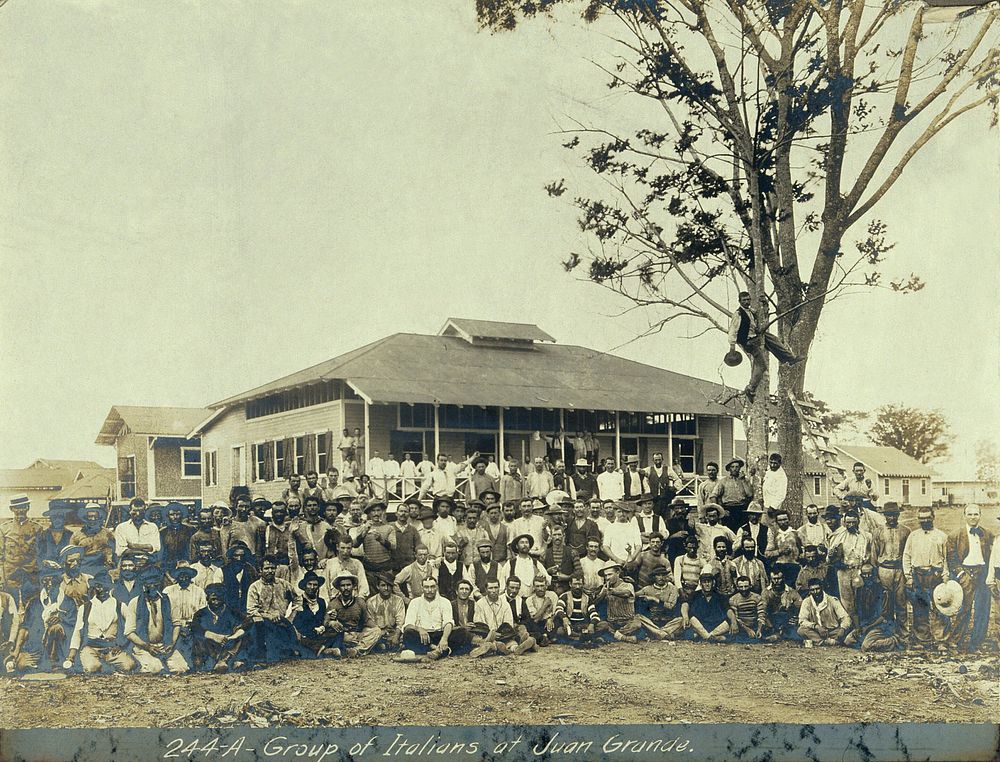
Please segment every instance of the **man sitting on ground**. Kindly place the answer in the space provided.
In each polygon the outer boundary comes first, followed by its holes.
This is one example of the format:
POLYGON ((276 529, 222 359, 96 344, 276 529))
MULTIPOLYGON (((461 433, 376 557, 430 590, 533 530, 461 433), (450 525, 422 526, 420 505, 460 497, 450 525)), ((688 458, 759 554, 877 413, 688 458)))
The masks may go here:
POLYGON ((651 571, 652 583, 641 588, 637 593, 637 605, 639 609, 639 620, 643 627, 655 639, 673 639, 683 631, 683 620, 680 614, 680 594, 676 586, 671 582, 669 569, 665 566, 658 566, 651 571))
POLYGON ((799 614, 798 634, 811 643, 823 646, 833 646, 841 643, 851 627, 851 617, 837 598, 824 592, 822 580, 815 577, 809 580, 809 596, 803 599, 799 614))
POLYGON ((725 642, 730 634, 736 631, 735 619, 725 599, 715 589, 715 578, 714 569, 706 564, 699 576, 699 589, 692 594, 689 600, 682 603, 681 614, 685 631, 685 637, 702 641, 725 642))
POLYGON ((403 631, 403 647, 424 655, 432 661, 447 655, 450 651, 449 646, 449 639, 454 626, 453 613, 450 601, 438 595, 438 585, 435 577, 426 577, 421 584, 422 596, 410 600, 406 613, 403 631))

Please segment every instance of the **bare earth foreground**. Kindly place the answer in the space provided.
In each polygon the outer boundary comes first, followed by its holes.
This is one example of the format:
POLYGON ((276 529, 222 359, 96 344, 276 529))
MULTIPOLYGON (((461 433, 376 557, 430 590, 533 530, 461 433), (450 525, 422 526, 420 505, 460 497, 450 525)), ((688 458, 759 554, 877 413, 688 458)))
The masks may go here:
POLYGON ((710 646, 687 643, 642 643, 637 645, 615 644, 582 653, 556 645, 529 656, 485 659, 449 658, 435 664, 397 665, 384 654, 346 662, 295 662, 239 674, 159 678, 103 676, 40 682, 0 679, 0 728, 63 727, 178 727, 314 725, 333 726, 413 724, 459 725, 583 723, 780 722, 809 723, 953 721, 1000 722, 1000 685, 997 652, 956 658, 914 653, 869 656, 847 649, 805 649, 784 644, 772 646, 710 646))

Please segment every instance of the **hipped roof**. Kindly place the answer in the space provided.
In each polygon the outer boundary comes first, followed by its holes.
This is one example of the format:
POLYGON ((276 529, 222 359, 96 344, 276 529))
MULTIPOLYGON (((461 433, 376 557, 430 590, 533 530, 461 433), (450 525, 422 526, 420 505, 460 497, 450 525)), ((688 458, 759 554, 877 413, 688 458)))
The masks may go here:
POLYGON ((568 409, 702 414, 731 416, 739 414, 734 406, 727 407, 713 401, 725 392, 721 385, 579 346, 539 344, 523 349, 473 345, 461 337, 397 333, 361 348, 210 405, 216 409, 297 387, 328 380, 344 380, 361 396, 372 403, 428 403, 517 407, 560 407, 568 409))

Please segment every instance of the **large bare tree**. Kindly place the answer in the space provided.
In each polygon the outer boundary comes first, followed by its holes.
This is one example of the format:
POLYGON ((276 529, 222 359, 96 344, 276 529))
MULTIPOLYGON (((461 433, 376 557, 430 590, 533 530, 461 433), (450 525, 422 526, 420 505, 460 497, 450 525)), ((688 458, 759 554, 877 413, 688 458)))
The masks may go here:
POLYGON ((759 394, 739 394, 751 462, 762 462, 773 430, 789 476, 789 505, 801 501, 802 433, 787 393, 803 394, 810 350, 826 304, 844 292, 880 288, 907 293, 923 286, 918 276, 888 282, 879 269, 892 247, 885 224, 873 214, 917 153, 940 132, 979 107, 992 106, 995 126, 1000 54, 996 45, 997 3, 958 13, 950 23, 926 25, 927 5, 907 0, 552 0, 476 0, 480 23, 491 31, 512 31, 522 19, 560 11, 556 6, 576 4, 595 32, 595 60, 611 87, 653 104, 655 110, 628 109, 613 124, 567 124, 565 147, 581 152, 596 181, 569 189, 562 179, 548 186, 549 194, 573 199, 588 246, 566 259, 566 269, 585 268, 588 278, 628 299, 631 308, 647 311, 651 334, 680 318, 703 323, 705 331, 727 331, 736 291, 750 291, 755 316, 798 361, 777 361, 776 405, 769 402, 770 379, 765 372, 759 394))

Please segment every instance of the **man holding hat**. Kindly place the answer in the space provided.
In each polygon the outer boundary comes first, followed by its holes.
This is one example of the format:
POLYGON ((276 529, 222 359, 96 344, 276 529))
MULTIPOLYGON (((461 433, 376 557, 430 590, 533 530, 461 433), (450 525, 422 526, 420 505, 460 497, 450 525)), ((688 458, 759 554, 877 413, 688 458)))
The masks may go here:
POLYGON ((9 579, 16 569, 23 569, 32 578, 37 574, 37 543, 43 530, 39 524, 27 517, 30 505, 29 497, 25 494, 19 494, 10 497, 9 508, 13 515, 12 519, 0 525, 0 569, 4 580, 9 579))
POLYGON ((81 605, 89 598, 91 575, 82 573, 83 548, 73 545, 66 545, 60 555, 60 563, 62 571, 62 578, 59 590, 72 599, 76 605, 81 605))
POLYGON ((142 551, 153 557, 158 557, 161 546, 159 528, 154 524, 145 520, 146 502, 137 497, 131 500, 128 511, 129 519, 119 524, 114 530, 115 544, 115 554, 119 559, 127 550, 142 551))
POLYGON ((69 653, 63 664, 64 669, 71 669, 78 655, 81 669, 86 673, 96 673, 106 666, 117 672, 131 673, 139 666, 131 655, 124 650, 125 640, 124 636, 123 607, 110 593, 112 585, 109 575, 105 572, 99 572, 91 581, 91 597, 78 607, 77 620, 71 637, 69 653))
POLYGON ((207 605, 196 614, 192 624, 193 646, 193 666, 197 671, 207 668, 217 672, 224 672, 231 668, 240 668, 243 664, 239 657, 242 650, 245 633, 242 615, 235 612, 225 602, 225 589, 221 583, 210 583, 205 590, 207 605))
POLYGON ((91 502, 86 504, 82 513, 82 527, 71 534, 70 543, 83 548, 82 571, 89 574, 95 574, 102 569, 108 570, 113 562, 113 553, 114 539, 111 531, 104 526, 107 514, 106 510, 96 502, 91 502))
POLYGON ((745 521, 745 510, 754 495, 753 488, 748 479, 740 474, 746 462, 738 458, 733 458, 726 465, 727 476, 720 479, 711 496, 712 501, 721 505, 728 515, 726 525, 731 529, 742 526, 745 521))
POLYGON ((143 673, 158 674, 165 670, 173 673, 187 672, 189 667, 183 656, 175 647, 181 630, 175 626, 169 599, 163 593, 163 574, 152 566, 144 572, 140 580, 144 591, 124 607, 124 636, 131 644, 131 652, 143 673))
POLYGON ((964 594, 962 607, 953 621, 948 639, 950 644, 965 652, 976 652, 985 639, 990 620, 991 598, 989 588, 986 583, 993 543, 993 536, 980 525, 981 511, 977 504, 968 504, 964 510, 964 524, 952 532, 947 541, 948 567, 953 577, 961 586, 964 594))
POLYGON ((889 601, 887 617, 894 623, 898 634, 903 642, 907 642, 909 634, 906 587, 902 566, 902 554, 911 529, 899 524, 900 509, 897 503, 891 501, 885 503, 882 510, 886 524, 878 528, 873 537, 873 550, 875 558, 878 580, 887 592, 889 601))
POLYGON ((366 602, 369 623, 371 627, 379 629, 379 637, 372 650, 380 648, 387 651, 393 651, 398 650, 402 635, 402 629, 405 618, 405 605, 402 597, 394 592, 394 579, 392 574, 381 573, 376 576, 376 584, 377 594, 369 597, 366 602))

